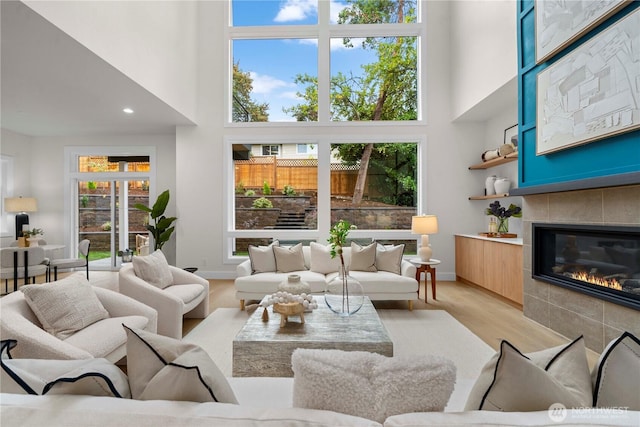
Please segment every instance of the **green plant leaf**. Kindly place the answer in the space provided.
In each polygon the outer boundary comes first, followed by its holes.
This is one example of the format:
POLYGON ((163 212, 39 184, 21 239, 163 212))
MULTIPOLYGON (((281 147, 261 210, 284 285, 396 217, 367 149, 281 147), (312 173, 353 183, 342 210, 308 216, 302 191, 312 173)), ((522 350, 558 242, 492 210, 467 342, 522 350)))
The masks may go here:
POLYGON ((137 203, 137 204, 134 205, 134 208, 139 210, 151 213, 152 211, 152 209, 142 204, 137 203))
POLYGON ((151 218, 155 219, 161 216, 164 212, 168 204, 170 196, 169 190, 165 190, 164 192, 159 195, 156 201, 153 206, 151 213, 151 218))

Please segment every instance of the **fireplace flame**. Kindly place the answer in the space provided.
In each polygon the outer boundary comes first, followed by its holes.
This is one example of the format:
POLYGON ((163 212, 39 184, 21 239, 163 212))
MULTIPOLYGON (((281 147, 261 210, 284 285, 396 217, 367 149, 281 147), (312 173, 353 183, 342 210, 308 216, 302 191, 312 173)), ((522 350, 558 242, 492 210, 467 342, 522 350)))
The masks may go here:
POLYGON ((608 279, 592 275, 585 272, 580 272, 578 273, 571 273, 570 277, 577 280, 593 284, 600 286, 622 291, 622 287, 620 283, 615 279, 608 279))

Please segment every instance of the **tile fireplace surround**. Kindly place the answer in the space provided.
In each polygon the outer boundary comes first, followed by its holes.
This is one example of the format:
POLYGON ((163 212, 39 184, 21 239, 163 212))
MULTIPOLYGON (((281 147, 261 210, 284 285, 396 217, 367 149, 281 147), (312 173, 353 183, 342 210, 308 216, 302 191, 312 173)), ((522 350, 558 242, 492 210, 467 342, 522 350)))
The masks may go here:
POLYGON ((523 308, 525 316, 571 339, 584 335, 586 346, 597 352, 602 352, 607 343, 626 330, 640 337, 640 311, 609 302, 574 291, 536 280, 531 277, 532 263, 531 228, 532 222, 545 223, 640 226, 640 185, 540 194, 523 196, 524 301, 523 308))

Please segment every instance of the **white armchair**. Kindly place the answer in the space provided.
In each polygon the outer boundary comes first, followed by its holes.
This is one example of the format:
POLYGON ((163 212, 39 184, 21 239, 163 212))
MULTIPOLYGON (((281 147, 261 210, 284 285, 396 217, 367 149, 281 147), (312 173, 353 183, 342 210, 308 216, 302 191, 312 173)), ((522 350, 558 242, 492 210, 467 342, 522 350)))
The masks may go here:
POLYGON ((182 337, 183 316, 190 318, 205 318, 209 313, 209 281, 194 274, 173 266, 168 266, 172 276, 172 284, 162 289, 136 276, 132 262, 122 266, 119 272, 119 287, 121 293, 152 307, 158 311, 158 322, 157 333, 163 335, 179 339, 182 337))
POLYGON ((94 323, 63 340, 45 331, 34 313, 29 306, 22 292, 14 292, 0 299, 0 332, 2 339, 14 339, 18 344, 12 352, 12 356, 18 358, 45 359, 74 359, 105 358, 115 363, 126 355, 126 333, 121 324, 126 324, 131 327, 141 328, 152 332, 156 332, 157 314, 156 310, 119 293, 105 289, 94 287, 94 291, 110 317, 94 323))

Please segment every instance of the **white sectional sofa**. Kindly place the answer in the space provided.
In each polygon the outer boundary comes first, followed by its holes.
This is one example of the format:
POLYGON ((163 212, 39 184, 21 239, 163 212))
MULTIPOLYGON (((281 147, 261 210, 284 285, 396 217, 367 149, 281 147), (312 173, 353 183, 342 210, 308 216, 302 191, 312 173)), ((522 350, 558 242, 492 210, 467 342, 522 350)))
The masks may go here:
MULTIPOLYGON (((287 279, 288 274, 298 274, 301 279, 309 284, 312 293, 321 293, 325 291, 326 284, 338 275, 339 258, 329 259, 328 253, 320 247, 325 245, 314 245, 301 247, 304 258, 304 268, 292 271, 279 272, 275 263, 273 271, 256 271, 251 259, 245 260, 237 266, 237 276, 235 280, 236 297, 240 302, 240 308, 244 309, 245 301, 252 300, 260 300, 265 296, 276 292, 280 283, 287 279)), ((399 274, 378 268, 374 271, 363 271, 351 269, 350 265, 352 249, 345 246, 344 251, 345 263, 350 275, 359 281, 363 286, 365 295, 372 300, 406 300, 410 310, 414 300, 418 299, 419 284, 416 278, 416 266, 403 259, 399 264, 399 274)))
POLYGON ((463 411, 464 401, 474 381, 458 382, 445 412, 432 412, 401 414, 387 418, 383 424, 363 418, 346 415, 330 411, 292 408, 293 378, 264 378, 228 378, 240 404, 182 402, 157 400, 145 401, 107 397, 60 395, 43 396, 8 394, 0 394, 0 418, 3 425, 19 425, 23 427, 38 427, 45 425, 52 427, 119 426, 155 427, 187 425, 191 427, 206 426, 269 426, 278 427, 285 425, 290 427, 307 426, 319 427, 354 426, 380 427, 457 426, 473 425, 492 426, 556 426, 565 424, 578 425, 640 426, 640 411, 604 411, 596 409, 568 410, 562 422, 553 421, 547 411, 525 412, 463 411))

